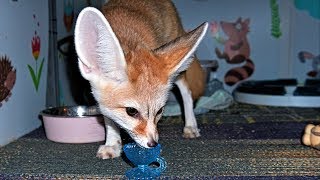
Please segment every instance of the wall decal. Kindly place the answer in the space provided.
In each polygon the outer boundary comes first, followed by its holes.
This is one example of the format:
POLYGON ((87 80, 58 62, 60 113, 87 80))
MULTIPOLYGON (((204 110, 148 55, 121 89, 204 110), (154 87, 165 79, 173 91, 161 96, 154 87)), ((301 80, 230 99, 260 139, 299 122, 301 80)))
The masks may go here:
POLYGON ((248 78, 253 74, 254 70, 254 64, 250 57, 250 48, 249 43, 247 39, 247 35, 249 31, 249 27, 250 19, 243 20, 239 18, 234 22, 220 21, 220 24, 214 21, 210 23, 210 30, 215 40, 219 43, 224 45, 224 49, 222 53, 218 48, 215 48, 215 51, 218 58, 226 60, 227 63, 232 64, 244 64, 240 67, 236 67, 231 69, 225 74, 224 81, 228 86, 232 86, 241 81, 248 78), (219 29, 221 28, 223 32, 227 37, 227 39, 222 38, 219 34, 219 29))
POLYGON ((300 51, 302 52, 299 52, 298 56, 301 62, 304 63, 307 61, 305 60, 312 60, 312 70, 307 73, 308 76, 312 78, 315 78, 320 79, 320 54, 317 56, 309 52, 305 51, 300 51))
POLYGON ((280 22, 279 10, 279 6, 277 2, 277 0, 270 0, 271 16, 272 14, 271 21, 271 35, 276 38, 282 37, 281 36, 282 34, 280 24, 281 20, 280 22))
POLYGON ((1 56, 0 59, 0 108, 2 105, 3 101, 8 101, 9 97, 12 95, 11 91, 13 88, 15 84, 16 78, 16 71, 11 64, 11 62, 7 56, 1 56))
POLYGON ((320 1, 318 0, 295 0, 294 3, 296 8, 300 10, 306 10, 309 14, 311 16, 315 18, 320 20, 320 1))
POLYGON ((64 15, 63 19, 65 27, 68 33, 69 32, 70 32, 72 28, 73 24, 74 16, 74 1, 72 0, 64 0, 64 15))
MULTIPOLYGON (((36 90, 37 92, 39 87, 44 61, 44 58, 42 58, 39 69, 38 66, 38 59, 41 51, 41 41, 40 37, 37 33, 37 31, 35 31, 31 41, 31 45, 32 55, 35 61, 35 68, 34 68, 30 65, 29 64, 27 65, 32 79, 36 90)), ((33 19, 35 20, 37 19, 35 14, 33 14, 33 19)), ((37 27, 41 27, 40 26, 39 22, 36 22, 37 27)))

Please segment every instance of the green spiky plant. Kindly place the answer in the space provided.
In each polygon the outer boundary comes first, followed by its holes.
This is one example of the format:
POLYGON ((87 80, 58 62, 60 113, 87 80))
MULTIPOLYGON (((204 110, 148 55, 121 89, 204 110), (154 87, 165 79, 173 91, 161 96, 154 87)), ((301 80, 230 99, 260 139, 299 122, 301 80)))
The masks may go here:
POLYGON ((281 37, 282 33, 281 31, 280 24, 281 20, 280 22, 279 10, 279 6, 277 2, 277 0, 270 0, 270 5, 272 18, 271 21, 272 22, 271 29, 271 35, 276 38, 277 38, 281 37))

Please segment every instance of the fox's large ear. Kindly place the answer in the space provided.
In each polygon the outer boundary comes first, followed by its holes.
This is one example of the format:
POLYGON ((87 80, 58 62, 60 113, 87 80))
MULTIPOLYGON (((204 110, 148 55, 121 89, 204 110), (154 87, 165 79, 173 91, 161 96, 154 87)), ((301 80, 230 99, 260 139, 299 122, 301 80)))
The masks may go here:
POLYGON ((125 81, 127 79, 126 68, 126 62, 124 56, 123 51, 117 38, 110 25, 103 14, 99 10, 89 7, 82 10, 79 15, 75 27, 75 45, 76 51, 78 55, 78 60, 79 66, 82 76, 86 79, 90 81, 95 81, 101 79, 101 77, 107 78, 114 81, 119 82, 125 81))
POLYGON ((186 70, 189 66, 193 59, 193 54, 197 47, 200 43, 204 36, 206 32, 208 27, 208 23, 204 23, 192 31, 187 33, 183 36, 179 37, 155 50, 155 53, 163 57, 166 65, 166 67, 169 72, 169 77, 173 78, 178 74, 181 72, 186 70))

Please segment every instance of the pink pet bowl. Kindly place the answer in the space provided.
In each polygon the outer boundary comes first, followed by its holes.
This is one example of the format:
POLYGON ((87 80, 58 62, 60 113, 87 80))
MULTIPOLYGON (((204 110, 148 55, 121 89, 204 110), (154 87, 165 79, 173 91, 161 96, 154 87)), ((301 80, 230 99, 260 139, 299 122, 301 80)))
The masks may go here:
POLYGON ((43 118, 43 122, 45 130, 46 136, 49 140, 56 142, 63 143, 88 143, 104 141, 105 139, 105 132, 103 116, 99 114, 98 108, 94 106, 90 107, 82 106, 73 106, 69 107, 62 107, 50 108, 42 111, 41 114, 43 118))

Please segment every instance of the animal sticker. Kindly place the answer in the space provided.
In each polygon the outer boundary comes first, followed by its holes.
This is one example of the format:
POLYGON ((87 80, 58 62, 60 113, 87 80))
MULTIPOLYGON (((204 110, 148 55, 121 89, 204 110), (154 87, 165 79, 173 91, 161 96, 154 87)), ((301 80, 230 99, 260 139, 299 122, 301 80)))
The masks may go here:
POLYGON ((16 79, 16 71, 11 64, 11 62, 7 56, 1 56, 0 59, 0 107, 1 107, 3 102, 8 100, 12 93, 11 92, 12 88, 13 89, 16 79))
POLYGON ((305 51, 300 51, 302 52, 299 52, 298 56, 301 62, 304 63, 307 61, 305 60, 312 60, 312 70, 307 73, 308 76, 312 78, 316 78, 319 79, 320 77, 320 54, 317 56, 309 52, 305 51))
POLYGON ((249 43, 247 39, 247 35, 249 32, 249 27, 250 19, 243 20, 239 17, 235 22, 231 22, 221 21, 219 25, 216 21, 211 22, 211 32, 214 37, 216 41, 224 45, 224 50, 222 51, 217 48, 215 50, 216 54, 219 59, 224 59, 227 63, 232 64, 238 64, 243 66, 233 68, 228 71, 225 75, 224 80, 228 86, 232 86, 239 82, 248 78, 252 75, 254 71, 254 67, 255 67, 253 62, 250 58, 250 48, 249 43), (227 36, 227 39, 223 39, 218 32, 220 27, 225 35, 227 36))

